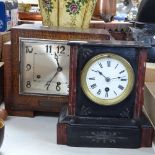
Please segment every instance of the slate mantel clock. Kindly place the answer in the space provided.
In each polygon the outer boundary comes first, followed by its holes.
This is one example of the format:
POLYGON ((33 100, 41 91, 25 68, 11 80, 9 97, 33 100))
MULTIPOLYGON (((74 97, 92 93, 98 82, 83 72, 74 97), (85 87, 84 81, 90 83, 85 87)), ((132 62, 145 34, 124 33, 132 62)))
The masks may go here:
POLYGON ((153 129, 146 117, 142 114, 144 81, 145 69, 145 63, 147 56, 147 47, 137 42, 113 41, 95 42, 86 42, 82 41, 80 42, 72 41, 70 44, 71 52, 74 53, 71 58, 72 65, 70 67, 70 86, 69 103, 67 107, 65 105, 61 112, 57 126, 57 143, 72 146, 101 147, 112 147, 131 148, 146 147, 151 146, 153 129))
POLYGON ((14 27, 11 31, 11 43, 10 47, 6 47, 4 62, 5 60, 5 100, 6 108, 9 114, 13 115, 26 116, 33 116, 35 112, 59 112, 60 108, 63 103, 68 103, 69 85, 69 77, 70 55, 71 57, 70 49, 70 45, 66 45, 68 40, 109 40, 111 35, 105 30, 88 29, 84 30, 80 29, 62 28, 54 27, 52 28, 44 27, 38 24, 24 24, 14 27))

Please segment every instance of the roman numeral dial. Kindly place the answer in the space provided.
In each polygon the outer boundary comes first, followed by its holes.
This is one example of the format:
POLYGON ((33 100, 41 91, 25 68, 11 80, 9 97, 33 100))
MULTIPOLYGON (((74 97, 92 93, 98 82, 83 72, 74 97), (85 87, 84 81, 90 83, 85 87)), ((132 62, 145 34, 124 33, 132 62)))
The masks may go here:
POLYGON ((83 91, 88 98, 98 104, 105 105, 112 105, 120 103, 123 100, 129 95, 132 90, 134 83, 134 72, 129 62, 122 57, 118 55, 110 53, 105 53, 107 54, 101 54, 97 55, 88 61, 84 67, 82 71, 81 78, 81 86, 83 90, 83 91))

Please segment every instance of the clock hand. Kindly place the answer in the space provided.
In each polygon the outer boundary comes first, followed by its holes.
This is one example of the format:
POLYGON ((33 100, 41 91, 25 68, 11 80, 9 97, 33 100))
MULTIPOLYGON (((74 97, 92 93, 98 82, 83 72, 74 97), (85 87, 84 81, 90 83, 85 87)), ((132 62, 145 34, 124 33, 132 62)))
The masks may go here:
POLYGON ((127 76, 122 76, 122 77, 110 78, 113 79, 120 79, 125 77, 127 76))
POLYGON ((96 70, 92 70, 92 71, 97 72, 102 76, 104 77, 106 82, 110 82, 111 80, 111 78, 104 76, 102 72, 98 70, 94 71, 96 70))
POLYGON ((59 73, 58 69, 57 71, 52 78, 48 81, 46 81, 48 82, 44 85, 48 87, 46 89, 48 90, 50 85, 53 80, 57 75, 59 73))
POLYGON ((58 67, 56 72, 52 78, 50 79, 52 80, 46 81, 48 82, 44 85, 47 86, 47 91, 51 83, 58 73, 62 71, 62 67, 60 67, 58 59, 58 56, 55 52, 55 57, 54 58, 56 59, 57 65, 58 67))
POLYGON ((93 70, 91 71, 97 72, 105 78, 106 78, 108 77, 104 76, 102 72, 98 70, 93 70))
POLYGON ((58 60, 58 56, 55 52, 55 57, 54 57, 56 60, 58 68, 60 67, 60 65, 58 60))
POLYGON ((57 69, 56 73, 54 75, 51 79, 52 80, 46 81, 48 82, 44 85, 47 86, 47 91, 49 87, 54 78, 56 77, 58 73, 62 71, 62 67, 59 66, 57 69))

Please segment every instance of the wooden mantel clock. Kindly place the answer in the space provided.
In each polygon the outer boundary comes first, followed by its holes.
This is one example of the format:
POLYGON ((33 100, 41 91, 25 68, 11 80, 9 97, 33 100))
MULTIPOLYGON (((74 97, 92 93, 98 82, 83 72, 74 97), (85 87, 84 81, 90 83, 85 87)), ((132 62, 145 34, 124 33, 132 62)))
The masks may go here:
POLYGON ((68 103, 69 85, 69 77, 70 55, 70 46, 66 44, 68 40, 110 40, 110 35, 106 30, 92 29, 80 29, 62 28, 54 27, 52 28, 44 27, 40 24, 24 24, 12 28, 11 33, 11 47, 5 47, 5 54, 4 58, 5 66, 5 102, 7 111, 10 115, 29 116, 33 116, 35 112, 59 112, 60 108, 63 103, 68 103))
POLYGON ((143 98, 143 93, 145 69, 145 63, 147 56, 147 47, 138 42, 112 41, 97 42, 93 41, 89 42, 81 41, 82 42, 70 41, 71 54, 70 79, 70 85, 69 104, 63 107, 62 111, 61 111, 57 126, 57 143, 72 146, 99 147, 112 147, 131 148, 146 147, 151 146, 153 129, 146 117, 142 114, 143 98))

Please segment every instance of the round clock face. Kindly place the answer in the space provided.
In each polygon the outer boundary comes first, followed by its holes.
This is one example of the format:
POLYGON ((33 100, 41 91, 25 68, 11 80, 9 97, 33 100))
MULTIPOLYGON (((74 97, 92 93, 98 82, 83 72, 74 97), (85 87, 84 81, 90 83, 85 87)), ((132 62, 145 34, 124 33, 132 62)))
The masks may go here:
POLYGON ((81 76, 81 86, 86 96, 95 103, 97 104, 104 105, 114 105, 119 103, 125 99, 130 93, 133 87, 134 83, 134 72, 131 66, 128 61, 127 61, 122 57, 118 55, 110 53, 106 53, 104 54, 100 54, 94 57, 87 62, 82 71, 81 76))
POLYGON ((20 83, 19 81, 20 86, 20 90, 19 90, 21 94, 38 94, 43 95, 47 94, 56 95, 68 95, 69 91, 69 74, 70 52, 70 46, 67 45, 63 42, 57 41, 43 40, 31 39, 21 38, 20 41, 20 83))

